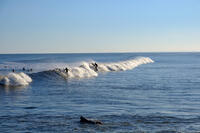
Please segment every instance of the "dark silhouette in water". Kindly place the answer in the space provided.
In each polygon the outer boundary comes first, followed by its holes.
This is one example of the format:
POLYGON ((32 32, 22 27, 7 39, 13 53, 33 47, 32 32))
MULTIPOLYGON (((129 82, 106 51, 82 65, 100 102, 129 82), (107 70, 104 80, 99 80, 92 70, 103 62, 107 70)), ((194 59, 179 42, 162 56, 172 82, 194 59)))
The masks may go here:
POLYGON ((31 69, 25 69, 25 67, 22 68, 23 71, 32 72, 33 71, 32 67, 31 69))
POLYGON ((14 68, 13 70, 12 68, 12 72, 15 72, 14 68))
POLYGON ((95 66, 98 67, 98 65, 95 61, 95 66))
POLYGON ((26 107, 23 109, 36 109, 38 107, 29 106, 31 107, 26 107))
POLYGON ((80 117, 80 121, 81 123, 94 124, 98 124, 102 125, 103 123, 101 121, 95 120, 91 120, 86 118, 82 116, 80 117))
POLYGON ((91 64, 94 66, 94 71, 96 71, 97 73, 98 69, 98 64, 96 62, 91 64))
POLYGON ((32 72, 34 70, 32 68, 27 70, 28 72, 32 72))
POLYGON ((69 70, 69 69, 67 67, 64 69, 67 74, 69 70))

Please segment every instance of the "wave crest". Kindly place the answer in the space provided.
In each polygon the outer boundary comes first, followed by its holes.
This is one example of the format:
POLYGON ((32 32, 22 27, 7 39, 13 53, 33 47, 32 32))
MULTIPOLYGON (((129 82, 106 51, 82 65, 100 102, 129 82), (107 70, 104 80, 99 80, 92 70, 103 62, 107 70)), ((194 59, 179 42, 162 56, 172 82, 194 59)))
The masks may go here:
POLYGON ((112 63, 97 63, 98 65, 98 71, 96 71, 94 65, 92 65, 96 62, 83 62, 80 66, 71 68, 69 68, 69 70, 67 73, 62 69, 57 68, 53 70, 45 71, 44 70, 45 75, 47 74, 51 75, 54 73, 55 73, 65 78, 87 78, 94 77, 98 76, 98 73, 101 72, 119 71, 131 70, 132 69, 140 65, 149 63, 153 63, 154 61, 148 57, 141 57, 133 59, 124 61, 112 63))
POLYGON ((154 62, 151 58, 147 57, 139 57, 139 58, 128 60, 115 63, 99 64, 98 69, 98 70, 103 72, 116 71, 121 71, 130 70, 138 66, 143 64, 152 63, 154 62))

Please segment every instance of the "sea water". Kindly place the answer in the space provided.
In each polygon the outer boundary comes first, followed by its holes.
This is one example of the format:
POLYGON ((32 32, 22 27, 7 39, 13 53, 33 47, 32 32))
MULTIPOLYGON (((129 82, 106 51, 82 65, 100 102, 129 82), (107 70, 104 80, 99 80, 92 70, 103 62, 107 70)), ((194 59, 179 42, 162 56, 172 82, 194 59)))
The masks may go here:
POLYGON ((0 54, 0 132, 81 132, 196 132, 200 131, 200 117, 199 113, 200 107, 200 53, 103 53, 99 54, 0 54), (81 115, 88 118, 100 120, 104 125, 93 125, 80 123, 79 120, 81 115), (98 63, 98 70, 96 72, 92 63, 98 63), (63 70, 67 67, 69 70, 68 74, 63 70))

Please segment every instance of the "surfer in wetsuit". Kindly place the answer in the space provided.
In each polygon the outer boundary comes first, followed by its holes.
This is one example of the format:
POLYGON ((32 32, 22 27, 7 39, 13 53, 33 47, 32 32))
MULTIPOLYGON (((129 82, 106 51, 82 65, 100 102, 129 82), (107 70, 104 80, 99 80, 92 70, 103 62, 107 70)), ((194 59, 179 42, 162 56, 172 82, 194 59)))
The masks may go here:
POLYGON ((67 73, 68 73, 69 69, 67 67, 63 70, 67 73))
POLYGON ((98 65, 95 61, 95 70, 98 71, 98 65))
POLYGON ((96 62, 91 64, 94 66, 94 71, 96 71, 97 73, 98 69, 98 64, 96 62))

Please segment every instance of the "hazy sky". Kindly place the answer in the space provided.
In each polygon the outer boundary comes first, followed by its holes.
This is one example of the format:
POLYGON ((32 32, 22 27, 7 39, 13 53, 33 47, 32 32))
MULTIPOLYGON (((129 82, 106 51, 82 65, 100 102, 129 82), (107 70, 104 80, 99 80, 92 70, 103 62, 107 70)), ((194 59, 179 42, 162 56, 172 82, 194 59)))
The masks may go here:
POLYGON ((138 52, 179 51, 200 51, 200 0, 0 0, 0 53, 60 53, 95 52, 138 52))

